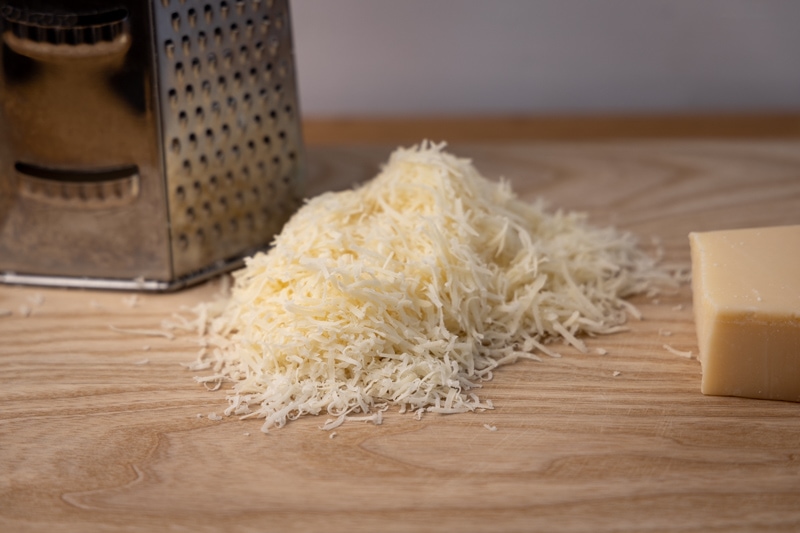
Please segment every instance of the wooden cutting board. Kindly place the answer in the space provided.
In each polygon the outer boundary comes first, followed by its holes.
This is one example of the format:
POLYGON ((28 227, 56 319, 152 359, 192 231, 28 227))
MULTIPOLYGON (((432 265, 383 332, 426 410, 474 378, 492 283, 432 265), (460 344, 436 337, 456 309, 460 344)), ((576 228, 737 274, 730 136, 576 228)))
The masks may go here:
MULTIPOLYGON (((0 287, 0 307, 13 313, 0 318, 0 531, 523 531, 800 530, 800 404, 701 396, 699 362, 672 354, 665 347, 697 353, 689 285, 672 294, 634 300, 645 320, 632 322, 630 332, 589 340, 589 346, 608 349, 608 355, 580 354, 565 348, 563 358, 521 363, 499 369, 480 393, 497 407, 484 413, 416 418, 389 412, 381 426, 349 422, 332 433, 319 430, 324 418, 305 418, 265 435, 258 420, 208 419, 226 408, 224 392, 206 391, 181 364, 192 360, 199 347, 194 337, 136 336, 113 328, 156 330, 164 318, 215 295, 217 282, 175 294, 155 295, 0 287)), ((653 238, 662 244, 666 262, 689 269, 689 231, 800 223, 800 142, 649 142, 476 144, 451 146, 450 151, 472 159, 487 177, 505 176, 523 199, 545 198, 552 207, 586 211, 592 223, 631 230, 650 248, 653 238)), ((308 149, 309 195, 373 177, 393 146, 334 146, 308 149)))

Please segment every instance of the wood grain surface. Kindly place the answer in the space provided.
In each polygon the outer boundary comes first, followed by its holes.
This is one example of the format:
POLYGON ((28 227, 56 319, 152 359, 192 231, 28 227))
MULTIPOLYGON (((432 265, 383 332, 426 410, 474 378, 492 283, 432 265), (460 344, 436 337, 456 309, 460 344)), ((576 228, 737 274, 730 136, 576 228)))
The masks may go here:
MULTIPOLYGON (((563 358, 519 363, 499 369, 481 392, 497 408, 483 413, 415 418, 390 411, 381 426, 348 422, 333 434, 319 430, 323 418, 304 418, 265 436, 258 420, 208 419, 226 408, 223 391, 206 391, 181 364, 192 360, 198 348, 196 338, 133 335, 113 328, 158 329, 162 320, 190 305, 213 297, 218 281, 175 294, 137 296, 123 293, 0 287, 0 329, 0 531, 192 531, 385 531, 799 531, 800 519, 800 404, 700 395, 700 363, 668 353, 664 345, 697 353, 689 285, 672 294, 635 300, 646 319, 632 322, 630 332, 589 340, 590 346, 607 348, 608 355, 581 354, 565 349, 563 358)), ((455 144, 449 151, 472 159, 486 176, 508 178, 522 198, 544 197, 553 207, 586 211, 594 224, 619 226, 638 235, 645 246, 660 240, 668 263, 689 269, 688 231, 800 223, 800 141, 672 141, 655 142, 455 144)), ((373 176, 394 146, 317 146, 308 149, 308 194, 345 187, 373 176)))

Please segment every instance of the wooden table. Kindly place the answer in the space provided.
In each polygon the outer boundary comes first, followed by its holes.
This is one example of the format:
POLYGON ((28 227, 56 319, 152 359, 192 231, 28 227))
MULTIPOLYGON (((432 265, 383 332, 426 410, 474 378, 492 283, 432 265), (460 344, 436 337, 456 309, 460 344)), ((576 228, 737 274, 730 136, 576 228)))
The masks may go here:
MULTIPOLYGON (((216 281, 172 295, 131 294, 0 286, 0 307, 13 312, 0 321, 0 531, 523 531, 546 530, 583 531, 796 531, 800 529, 800 404, 701 396, 699 362, 671 354, 663 345, 697 353, 689 285, 674 294, 634 300, 646 319, 632 322, 630 332, 588 341, 609 350, 607 356, 566 350, 563 358, 502 367, 482 392, 497 408, 484 413, 422 417, 389 413, 381 426, 349 422, 332 434, 320 430, 321 418, 303 418, 265 436, 258 420, 210 420, 207 415, 225 409, 224 392, 207 392, 181 364, 193 359, 198 348, 193 336, 147 337, 122 333, 110 327, 152 329, 183 307, 212 298, 216 281)), ((689 268, 688 231, 800 223, 800 140, 695 140, 563 142, 531 141, 453 144, 449 151, 471 158, 487 177, 506 176, 523 199, 546 198, 552 206, 589 212, 592 223, 629 229, 648 244, 653 236, 662 242, 668 263, 689 268)), ((313 145, 308 148, 309 195, 372 177, 395 144, 313 145)))

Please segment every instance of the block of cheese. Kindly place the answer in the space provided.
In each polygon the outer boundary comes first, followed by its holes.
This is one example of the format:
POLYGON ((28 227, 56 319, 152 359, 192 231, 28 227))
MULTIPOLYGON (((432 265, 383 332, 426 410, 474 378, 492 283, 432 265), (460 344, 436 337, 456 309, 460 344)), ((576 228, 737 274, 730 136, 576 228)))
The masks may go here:
POLYGON ((691 233, 692 279, 695 318, 702 369, 701 393, 705 394, 791 401, 800 401, 800 225, 691 233))

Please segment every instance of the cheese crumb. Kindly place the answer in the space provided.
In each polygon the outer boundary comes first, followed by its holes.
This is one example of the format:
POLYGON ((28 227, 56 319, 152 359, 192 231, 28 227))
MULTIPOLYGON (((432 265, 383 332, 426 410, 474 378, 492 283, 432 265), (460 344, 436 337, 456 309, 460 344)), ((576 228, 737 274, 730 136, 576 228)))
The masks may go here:
POLYGON ((621 375, 621 372, 619 371, 613 371, 612 375, 613 377, 617 377, 621 375))
POLYGON ((483 424, 483 427, 490 431, 494 432, 497 431, 497 427, 489 424, 483 424))
POLYGON ((629 315, 641 320, 641 313, 625 298, 638 293, 656 294, 656 285, 673 281, 638 246, 633 236, 613 229, 591 227, 582 213, 562 211, 548 212, 541 202, 530 204, 517 199, 506 182, 492 182, 481 176, 471 162, 446 153, 441 145, 425 144, 395 151, 377 177, 354 190, 323 194, 307 202, 284 227, 269 251, 247 258, 245 268, 236 272, 229 297, 194 309, 197 318, 174 326, 196 328, 209 347, 192 366, 199 370, 204 360, 213 373, 197 380, 206 383, 230 383, 228 415, 264 418, 262 432, 281 427, 300 416, 326 414, 334 417, 321 427, 330 431, 348 419, 381 422, 379 415, 390 403, 421 418, 424 413, 458 413, 492 408, 474 393, 498 366, 526 359, 541 361, 540 355, 559 357, 551 346, 557 341, 583 352, 588 351, 581 336, 620 332, 629 315))
POLYGON ((139 304, 139 299, 138 295, 137 296, 136 294, 125 297, 122 298, 122 303, 128 307, 130 308, 134 308, 138 306, 139 304))
POLYGON ((208 414, 207 418, 210 420, 215 421, 223 420, 222 419, 223 417, 217 414, 212 412, 213 413, 208 414))

